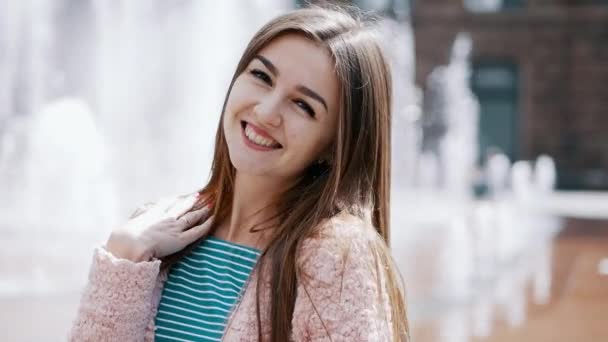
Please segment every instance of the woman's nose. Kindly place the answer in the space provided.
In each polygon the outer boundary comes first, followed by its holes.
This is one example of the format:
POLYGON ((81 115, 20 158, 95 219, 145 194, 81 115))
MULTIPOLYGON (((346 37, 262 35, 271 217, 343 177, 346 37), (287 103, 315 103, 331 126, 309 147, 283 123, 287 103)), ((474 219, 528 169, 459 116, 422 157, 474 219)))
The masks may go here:
POLYGON ((254 108, 254 112, 256 116, 260 123, 266 124, 272 126, 279 126, 282 120, 280 111, 281 101, 281 97, 273 94, 274 95, 269 95, 260 100, 258 104, 254 108))

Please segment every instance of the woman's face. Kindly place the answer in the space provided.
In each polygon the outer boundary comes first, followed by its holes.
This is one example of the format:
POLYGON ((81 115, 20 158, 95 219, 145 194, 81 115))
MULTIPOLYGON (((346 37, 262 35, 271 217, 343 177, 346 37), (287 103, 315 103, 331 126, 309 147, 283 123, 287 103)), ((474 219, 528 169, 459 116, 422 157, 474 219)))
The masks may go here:
POLYGON ((261 176, 272 176, 282 180, 296 178, 310 165, 325 154, 337 130, 339 84, 334 68, 334 62, 327 50, 301 35, 295 34, 286 34, 276 38, 261 49, 234 83, 226 105, 223 126, 231 161, 238 172, 261 176))

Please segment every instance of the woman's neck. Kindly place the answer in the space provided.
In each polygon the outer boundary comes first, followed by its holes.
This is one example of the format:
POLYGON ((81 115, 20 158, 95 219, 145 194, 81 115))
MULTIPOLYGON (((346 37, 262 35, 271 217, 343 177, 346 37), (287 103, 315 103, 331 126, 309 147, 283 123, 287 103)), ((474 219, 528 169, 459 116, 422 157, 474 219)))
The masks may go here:
POLYGON ((216 236, 225 240, 254 247, 261 249, 266 244, 269 230, 264 230, 260 232, 250 232, 250 230, 255 224, 263 223, 260 227, 272 226, 276 219, 268 220, 277 213, 276 208, 272 203, 285 187, 270 177, 255 176, 250 174, 240 173, 237 171, 235 176, 234 193, 231 213, 226 222, 221 222, 215 233, 216 236))

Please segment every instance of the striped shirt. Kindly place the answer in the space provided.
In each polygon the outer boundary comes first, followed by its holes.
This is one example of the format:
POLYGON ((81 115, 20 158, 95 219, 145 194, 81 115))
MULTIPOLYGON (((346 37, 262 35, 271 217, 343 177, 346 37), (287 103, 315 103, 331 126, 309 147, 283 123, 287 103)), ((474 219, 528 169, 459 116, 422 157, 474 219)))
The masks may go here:
POLYGON ((241 292, 259 256, 260 252, 256 249, 209 236, 190 253, 172 267, 164 287, 155 321, 156 328, 155 335, 155 341, 220 341, 222 337, 228 316, 232 308, 240 297, 241 292))

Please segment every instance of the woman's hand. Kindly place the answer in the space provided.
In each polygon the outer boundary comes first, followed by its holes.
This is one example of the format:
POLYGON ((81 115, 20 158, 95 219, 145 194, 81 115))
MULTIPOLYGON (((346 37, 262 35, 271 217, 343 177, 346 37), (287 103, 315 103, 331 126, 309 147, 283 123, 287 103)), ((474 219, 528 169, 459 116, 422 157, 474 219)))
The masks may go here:
POLYGON ((111 234, 105 248, 116 257, 130 260, 136 262, 147 261, 153 258, 160 258, 175 253, 201 237, 208 232, 213 222, 213 217, 209 217, 210 211, 209 205, 197 210, 193 208, 198 198, 196 194, 175 198, 165 198, 152 205, 147 205, 145 209, 138 209, 128 222, 114 230, 111 234))

